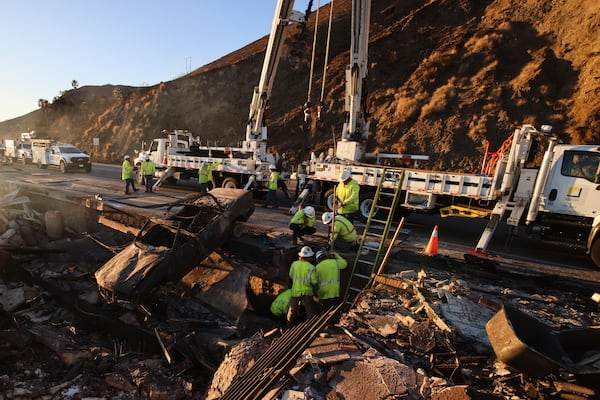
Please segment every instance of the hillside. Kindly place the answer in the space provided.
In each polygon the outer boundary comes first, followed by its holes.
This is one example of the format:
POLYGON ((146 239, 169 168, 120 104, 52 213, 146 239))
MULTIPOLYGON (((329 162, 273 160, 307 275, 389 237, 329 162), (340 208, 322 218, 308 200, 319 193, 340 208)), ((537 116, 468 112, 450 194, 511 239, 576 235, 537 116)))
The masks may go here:
MULTIPOLYGON (((521 123, 551 124, 566 143, 600 143, 600 48, 598 42, 600 11, 595 0, 533 0, 526 2, 507 0, 374 0, 372 7, 368 86, 370 93, 368 100, 371 125, 368 151, 429 154, 432 160, 431 167, 450 170, 476 171, 482 156, 486 139, 496 149, 512 130, 521 123)), ((252 89, 258 82, 267 40, 265 36, 181 78, 149 87, 136 88, 122 86, 84 87, 68 91, 46 108, 0 123, 0 137, 11 137, 23 131, 34 130, 43 135, 74 142, 91 152, 96 162, 118 162, 124 154, 139 148, 141 142, 157 137, 162 129, 188 129, 211 143, 234 145, 243 139, 252 89), (93 137, 101 140, 96 150, 92 146, 93 137), (122 95, 113 96, 117 87, 122 95)), ((298 27, 291 29, 277 75, 270 103, 269 142, 280 152, 285 152, 293 159, 305 158, 312 151, 321 152, 332 146, 334 136, 339 137, 343 122, 345 70, 349 58, 350 0, 336 0, 334 5, 332 35, 324 94, 325 112, 319 124, 313 124, 310 134, 302 131, 303 107, 306 103, 314 27, 319 24, 311 101, 316 104, 321 96, 329 4, 312 14, 304 32, 298 27)))

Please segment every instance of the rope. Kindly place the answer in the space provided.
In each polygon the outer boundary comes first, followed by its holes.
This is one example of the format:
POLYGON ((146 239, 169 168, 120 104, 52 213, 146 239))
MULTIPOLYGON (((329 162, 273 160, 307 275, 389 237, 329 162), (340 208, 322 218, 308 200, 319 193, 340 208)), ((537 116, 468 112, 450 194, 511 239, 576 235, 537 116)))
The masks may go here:
POLYGON ((326 79, 326 75, 328 64, 329 52, 330 48, 331 32, 332 26, 333 6, 334 0, 331 0, 330 5, 330 12, 328 25, 328 29, 326 49, 323 71, 322 86, 321 91, 320 102, 322 103, 324 96, 326 79))
POLYGON ((314 27, 313 43, 312 50, 311 63, 310 67, 309 80, 307 98, 307 104, 310 103, 312 87, 312 83, 314 67, 316 48, 316 44, 318 29, 318 22, 320 7, 320 0, 318 1, 315 20, 314 27))

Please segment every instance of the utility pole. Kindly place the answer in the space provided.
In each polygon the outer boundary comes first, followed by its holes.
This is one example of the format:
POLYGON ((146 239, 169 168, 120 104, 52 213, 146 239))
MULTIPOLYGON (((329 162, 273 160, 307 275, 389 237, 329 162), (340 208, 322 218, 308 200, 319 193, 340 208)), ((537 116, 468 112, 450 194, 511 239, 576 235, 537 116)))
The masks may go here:
POLYGON ((186 74, 190 73, 191 71, 191 61, 192 57, 187 57, 185 58, 186 62, 186 74))

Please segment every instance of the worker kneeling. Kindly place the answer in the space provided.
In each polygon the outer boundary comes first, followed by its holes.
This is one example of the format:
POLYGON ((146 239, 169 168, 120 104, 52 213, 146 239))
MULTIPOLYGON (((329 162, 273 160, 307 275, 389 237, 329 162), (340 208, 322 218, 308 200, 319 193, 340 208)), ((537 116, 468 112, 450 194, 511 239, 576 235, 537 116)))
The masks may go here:
POLYGON ((329 234, 328 249, 332 247, 332 245, 336 248, 342 250, 352 250, 357 248, 357 241, 356 243, 357 236, 355 227, 348 219, 341 215, 335 216, 335 222, 332 222, 334 218, 333 213, 327 212, 322 215, 322 222, 329 227, 329 234))
POLYGON ((316 268, 319 304, 324 311, 336 305, 340 302, 341 275, 341 270, 344 270, 348 264, 346 260, 334 252, 330 253, 324 250, 317 251, 316 258, 317 263, 316 268))
POLYGON ((306 315, 308 319, 312 318, 317 312, 317 305, 313 298, 317 282, 315 266, 311 262, 315 252, 309 247, 304 245, 298 254, 299 259, 292 263, 289 272, 289 276, 292 280, 291 291, 291 296, 287 318, 288 324, 293 324, 296 320, 299 313, 300 304, 304 305, 306 311, 306 315))
POLYGON ((298 244, 298 239, 303 240, 303 235, 308 234, 313 234, 316 232, 315 223, 315 210, 312 206, 307 206, 306 208, 298 210, 291 219, 289 223, 289 227, 293 233, 293 244, 296 245, 298 244))
POLYGON ((280 322, 286 322, 292 293, 291 289, 286 289, 279 294, 270 305, 270 311, 276 321, 280 322))

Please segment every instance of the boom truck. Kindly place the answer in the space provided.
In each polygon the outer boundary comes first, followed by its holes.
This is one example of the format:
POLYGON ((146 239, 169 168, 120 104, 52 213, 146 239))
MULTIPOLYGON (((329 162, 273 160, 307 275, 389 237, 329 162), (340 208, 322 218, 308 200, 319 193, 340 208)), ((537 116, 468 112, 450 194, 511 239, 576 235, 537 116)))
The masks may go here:
POLYGON ((138 166, 148 156, 156 165, 158 180, 155 187, 168 180, 187 179, 197 177, 197 172, 204 162, 217 164, 213 170, 213 177, 217 186, 233 188, 260 189, 266 188, 269 173, 268 167, 276 162, 274 155, 267 152, 267 130, 265 115, 282 50, 287 27, 293 23, 302 24, 306 23, 306 14, 293 10, 294 0, 279 0, 270 33, 258 86, 254 87, 245 136, 240 147, 227 147, 202 145, 199 137, 194 137, 191 132, 183 130, 163 131, 167 137, 154 139, 145 150, 139 152, 133 163, 138 166))
POLYGON ((519 225, 525 225, 529 233, 537 234, 542 240, 585 251, 600 267, 600 145, 574 145, 560 144, 550 125, 543 125, 539 130, 529 124, 516 129, 497 152, 486 152, 481 172, 477 174, 454 173, 406 168, 398 169, 363 163, 366 157, 365 147, 370 125, 366 118, 364 81, 367 75, 367 62, 371 0, 352 0, 350 61, 346 69, 345 121, 340 140, 336 143, 335 156, 326 161, 311 157, 307 179, 321 192, 321 200, 329 209, 333 209, 334 193, 342 171, 348 170, 361 187, 360 214, 366 218, 370 214, 375 192, 380 183, 384 187, 395 188, 400 184, 400 212, 440 213, 442 217, 457 216, 476 218, 490 218, 475 248, 467 256, 486 257, 488 246, 500 221, 504 221, 515 231, 519 225), (537 161, 537 148, 545 148, 541 162, 537 161))

